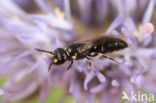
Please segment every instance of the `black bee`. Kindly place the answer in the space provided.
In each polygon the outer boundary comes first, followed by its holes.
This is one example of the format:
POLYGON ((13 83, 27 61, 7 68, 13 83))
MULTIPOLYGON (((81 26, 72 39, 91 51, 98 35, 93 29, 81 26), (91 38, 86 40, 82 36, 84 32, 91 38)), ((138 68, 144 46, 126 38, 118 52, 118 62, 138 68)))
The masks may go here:
POLYGON ((67 69, 68 70, 70 69, 74 61, 74 60, 78 60, 86 58, 87 60, 88 58, 89 65, 91 68, 92 69, 94 70, 94 68, 92 68, 91 60, 90 58, 95 56, 99 55, 112 60, 115 61, 114 59, 104 56, 105 53, 109 53, 111 52, 120 50, 125 48, 128 47, 127 43, 125 41, 115 37, 109 36, 100 36, 102 37, 95 38, 86 42, 74 43, 68 46, 64 49, 65 48, 57 48, 54 52, 38 49, 36 49, 37 51, 50 53, 52 57, 51 59, 52 59, 48 69, 49 71, 52 65, 53 64, 58 65, 63 64, 66 60, 71 61, 71 62, 67 69))

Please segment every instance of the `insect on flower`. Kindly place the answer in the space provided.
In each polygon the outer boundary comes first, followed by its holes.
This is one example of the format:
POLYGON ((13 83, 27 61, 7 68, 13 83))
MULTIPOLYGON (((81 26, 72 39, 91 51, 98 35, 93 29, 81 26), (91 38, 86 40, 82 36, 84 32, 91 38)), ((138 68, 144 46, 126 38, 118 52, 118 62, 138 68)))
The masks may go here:
POLYGON ((66 60, 71 61, 71 62, 67 69, 68 71, 71 68, 74 61, 74 60, 78 60, 86 58, 88 61, 89 65, 93 71, 95 71, 93 67, 92 66, 91 59, 89 58, 99 55, 103 57, 117 62, 117 61, 113 59, 103 55, 106 53, 110 53, 111 52, 120 50, 125 48, 128 47, 127 43, 123 40, 115 37, 109 36, 101 36, 90 40, 88 40, 81 42, 77 43, 73 43, 65 48, 57 48, 54 52, 38 49, 35 50, 42 52, 46 52, 52 55, 52 60, 49 66, 48 71, 51 68, 52 64, 59 65, 63 64, 66 60))

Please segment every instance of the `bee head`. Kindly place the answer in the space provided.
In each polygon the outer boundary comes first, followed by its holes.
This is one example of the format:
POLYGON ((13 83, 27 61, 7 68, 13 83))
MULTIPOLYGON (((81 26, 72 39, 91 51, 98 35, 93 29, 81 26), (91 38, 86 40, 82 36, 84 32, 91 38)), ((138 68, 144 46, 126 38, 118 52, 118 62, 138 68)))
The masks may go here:
POLYGON ((58 48, 53 52, 39 49, 37 49, 36 48, 34 49, 40 52, 43 52, 51 54, 51 60, 52 60, 49 66, 48 71, 49 71, 52 65, 53 64, 60 65, 58 64, 63 64, 68 58, 68 56, 66 52, 63 48, 58 48))
POLYGON ((66 52, 63 48, 57 48, 53 53, 52 60, 53 64, 63 64, 68 58, 68 56, 66 52))

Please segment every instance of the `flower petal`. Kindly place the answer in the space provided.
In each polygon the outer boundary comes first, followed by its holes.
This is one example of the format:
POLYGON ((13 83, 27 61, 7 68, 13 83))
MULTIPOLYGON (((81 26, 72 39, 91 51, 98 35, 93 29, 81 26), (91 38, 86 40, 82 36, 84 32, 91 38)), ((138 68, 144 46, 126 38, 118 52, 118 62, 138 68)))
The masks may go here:
POLYGON ((120 25, 121 25, 122 21, 123 23, 124 15, 123 14, 119 14, 114 20, 107 30, 106 33, 107 34, 108 33, 109 34, 110 33, 116 28, 120 25))
POLYGON ((150 0, 149 3, 149 4, 143 18, 142 23, 143 24, 150 22, 150 21, 152 17, 153 12, 155 3, 155 0, 150 0))
POLYGON ((84 85, 83 86, 85 90, 88 90, 88 83, 92 80, 94 76, 94 73, 95 72, 91 71, 88 73, 87 74, 84 81, 84 85))

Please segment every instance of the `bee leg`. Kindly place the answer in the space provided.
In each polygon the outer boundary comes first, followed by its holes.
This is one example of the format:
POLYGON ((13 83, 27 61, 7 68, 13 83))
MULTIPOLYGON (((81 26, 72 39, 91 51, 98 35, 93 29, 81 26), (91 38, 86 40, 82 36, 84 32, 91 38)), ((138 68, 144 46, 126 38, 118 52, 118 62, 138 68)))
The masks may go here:
POLYGON ((73 63, 73 60, 71 60, 71 62, 67 69, 68 70, 72 67, 73 63))
POLYGON ((95 69, 92 65, 92 62, 90 58, 89 57, 85 57, 89 60, 88 61, 90 67, 94 72, 95 74, 95 69))
POLYGON ((52 60, 48 68, 48 70, 49 72, 53 63, 52 60))
MULTIPOLYGON (((108 59, 109 59, 115 62, 120 64, 121 63, 116 60, 108 57, 104 55, 101 56, 108 59)), ((101 54, 100 53, 100 55, 101 55, 101 54)))

